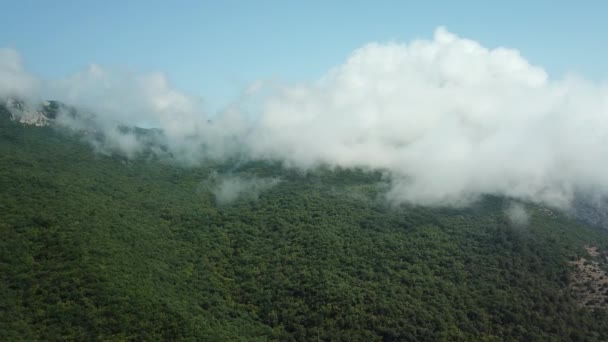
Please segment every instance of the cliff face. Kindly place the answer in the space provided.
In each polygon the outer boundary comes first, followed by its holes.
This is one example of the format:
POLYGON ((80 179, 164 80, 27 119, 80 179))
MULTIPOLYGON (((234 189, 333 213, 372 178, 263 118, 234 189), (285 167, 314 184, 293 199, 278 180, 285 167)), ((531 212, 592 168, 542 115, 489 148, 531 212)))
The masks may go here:
POLYGON ((36 126, 40 127, 55 124, 56 119, 61 115, 66 116, 72 119, 83 118, 81 114, 77 111, 75 107, 67 105, 59 101, 50 100, 37 103, 28 102, 18 98, 9 96, 5 98, 0 97, 0 117, 4 117, 23 124, 36 126))
POLYGON ((0 112, 8 115, 10 119, 24 124, 38 126, 48 126, 56 117, 58 109, 59 108, 57 103, 53 101, 46 101, 37 108, 32 107, 24 101, 9 96, 0 106, 0 112))

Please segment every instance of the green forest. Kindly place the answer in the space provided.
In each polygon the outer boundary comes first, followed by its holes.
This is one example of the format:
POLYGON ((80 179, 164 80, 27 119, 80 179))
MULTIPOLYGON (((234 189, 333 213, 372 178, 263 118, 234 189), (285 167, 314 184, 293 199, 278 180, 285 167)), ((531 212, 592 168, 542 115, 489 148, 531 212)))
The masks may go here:
POLYGON ((67 132, 55 127, 30 127, 0 118, 0 341, 149 341, 162 340, 189 341, 608 341, 608 316, 602 306, 588 307, 579 304, 571 292, 572 261, 585 254, 587 245, 608 249, 607 232, 580 224, 561 213, 526 203, 530 223, 525 227, 512 226, 504 213, 510 199, 488 196, 462 209, 390 204, 384 198, 383 174, 364 170, 320 168, 304 172, 269 161, 207 161, 200 166, 182 166, 147 153, 134 158, 96 153, 81 133, 67 132), (278 180, 251 196, 239 196, 225 203, 216 199, 212 176, 254 177, 278 180))

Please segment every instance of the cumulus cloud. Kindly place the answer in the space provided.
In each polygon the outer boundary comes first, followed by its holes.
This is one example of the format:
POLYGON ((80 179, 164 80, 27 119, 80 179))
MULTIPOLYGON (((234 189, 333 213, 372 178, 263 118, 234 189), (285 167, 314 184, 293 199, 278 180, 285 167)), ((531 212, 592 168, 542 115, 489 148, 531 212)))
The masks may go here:
MULTIPOLYGON (((110 132, 119 123, 156 126, 165 132, 163 142, 175 158, 193 163, 206 158, 229 158, 237 155, 244 158, 281 160, 288 166, 308 169, 321 165, 385 170, 390 175, 391 187, 387 195, 391 201, 433 205, 465 205, 485 194, 503 195, 522 200, 538 202, 565 208, 577 193, 591 191, 602 195, 608 193, 608 143, 608 85, 573 76, 552 78, 539 66, 532 65, 516 50, 502 47, 490 49, 472 40, 459 37, 443 28, 437 28, 433 38, 405 43, 371 43, 353 52, 344 63, 331 70, 317 82, 294 85, 274 84, 267 90, 263 82, 256 82, 244 93, 259 105, 252 123, 243 108, 235 105, 211 120, 206 115, 201 101, 173 89, 162 73, 141 74, 94 66, 62 80, 43 81, 32 79, 24 70, 16 53, 0 53, 0 76, 11 75, 18 86, 6 87, 7 82, 0 83, 0 93, 37 93, 94 111, 101 129, 110 132)), ((116 149, 126 148, 136 154, 141 143, 121 130, 115 140, 116 149)))
POLYGON ((142 74, 116 68, 107 68, 93 64, 84 70, 64 79, 48 82, 43 90, 46 97, 56 98, 84 109, 96 112, 105 120, 134 125, 162 127, 171 135, 181 136, 195 134, 197 127, 204 121, 200 114, 203 114, 202 103, 199 99, 188 96, 173 89, 163 73, 155 72, 142 74))
POLYGON ((482 194, 501 194, 523 199, 547 202, 557 206, 567 205, 575 191, 596 187, 607 189, 608 177, 605 173, 608 131, 608 91, 606 87, 576 78, 551 80, 542 68, 531 65, 515 50, 503 48, 488 49, 474 41, 460 38, 440 27, 432 40, 420 40, 405 44, 369 44, 354 52, 344 64, 334 69, 316 84, 285 88, 269 100, 253 134, 252 153, 256 156, 282 159, 295 166, 308 167, 323 164, 387 169, 391 172, 393 186, 388 195, 393 200, 429 204, 466 204, 482 194))
POLYGON ((25 70, 21 56, 16 50, 8 48, 0 48, 0 95, 9 96, 15 96, 23 94, 32 93, 37 85, 37 79, 25 70))

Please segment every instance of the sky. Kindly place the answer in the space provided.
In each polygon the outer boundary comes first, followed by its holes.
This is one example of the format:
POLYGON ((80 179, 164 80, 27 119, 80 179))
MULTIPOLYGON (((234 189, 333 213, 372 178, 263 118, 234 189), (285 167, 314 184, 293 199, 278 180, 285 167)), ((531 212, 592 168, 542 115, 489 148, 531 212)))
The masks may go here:
MULTIPOLYGON (((383 170, 390 185, 385 196, 391 201, 433 205, 468 205, 487 193, 566 209, 581 194, 595 198, 608 198, 608 50, 606 40, 608 6, 605 2, 489 1, 420 2, 396 1, 353 2, 235 1, 18 1, 0 3, 3 15, 0 36, 0 97, 22 122, 35 113, 42 100, 54 99, 78 108, 80 116, 58 114, 56 124, 99 134, 86 135, 97 152, 135 157, 150 149, 161 157, 196 166, 210 159, 271 160, 305 171, 324 166, 383 170), (159 128, 158 134, 142 136, 123 127, 159 128), (25 100, 25 106, 14 106, 13 98, 25 100)), ((274 180, 221 181, 218 189, 230 198, 240 186, 255 192, 274 180)))
POLYGON ((3 15, 0 33, 0 46, 14 49, 20 53, 26 68, 35 75, 44 78, 62 78, 77 72, 93 63, 104 66, 124 68, 138 72, 162 71, 174 87, 190 95, 201 97, 212 112, 223 108, 255 81, 310 82, 322 77, 328 70, 343 63, 354 50, 370 42, 407 42, 417 38, 430 39, 438 26, 444 26, 452 32, 477 41, 489 48, 502 46, 518 49, 530 63, 542 65, 551 77, 558 78, 567 73, 576 72, 589 79, 601 80, 608 79, 608 47, 606 43, 608 3, 604 1, 386 1, 206 1, 108 0, 104 1, 72 0, 42 1, 26 0, 12 1, 0 0, 3 15))

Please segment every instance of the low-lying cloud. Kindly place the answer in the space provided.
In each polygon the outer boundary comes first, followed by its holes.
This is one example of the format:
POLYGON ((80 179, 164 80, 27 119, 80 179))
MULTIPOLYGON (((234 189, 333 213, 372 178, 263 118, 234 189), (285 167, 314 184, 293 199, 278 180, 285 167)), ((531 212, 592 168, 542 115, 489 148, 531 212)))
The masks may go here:
POLYGON ((527 226, 529 222, 529 216, 524 205, 521 203, 515 202, 511 202, 505 210, 505 214, 510 223, 512 227, 522 228, 527 226))
POLYGON ((254 176, 232 175, 220 175, 214 172, 208 179, 206 184, 210 189, 217 203, 221 205, 229 204, 239 199, 257 200, 262 192, 268 190, 276 185, 281 181, 277 178, 262 178, 254 176))
MULTIPOLYGON (((566 208, 577 193, 590 191, 603 196, 608 190, 608 117, 608 85, 573 76, 552 79, 540 66, 531 65, 517 50, 506 48, 489 49, 472 40, 462 38, 439 27, 431 40, 417 40, 407 43, 371 43, 353 52, 344 63, 331 70, 319 81, 307 84, 265 86, 259 82, 247 95, 264 94, 256 103, 262 103, 254 118, 236 105, 217 117, 209 118, 201 101, 174 90, 162 73, 140 74, 94 66, 63 80, 39 80, 25 71, 16 52, 5 49, 0 53, 0 94, 36 98, 53 98, 96 113, 96 121, 100 130, 110 132, 118 124, 155 126, 165 131, 165 145, 175 158, 193 163, 209 158, 227 158, 238 155, 245 158, 281 160, 288 166, 309 169, 321 165, 382 169, 390 174, 391 188, 387 195, 393 201, 432 205, 465 205, 485 194, 504 195, 512 198, 566 208)), ((123 138, 114 140, 114 148, 136 154, 141 147, 137 140, 123 138)))
POLYGON ((25 71, 22 59, 18 52, 12 49, 6 48, 0 48, 0 96, 19 96, 32 95, 37 85, 37 79, 25 71))

